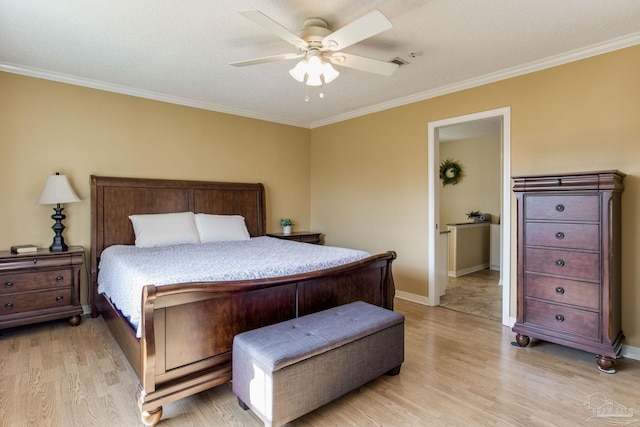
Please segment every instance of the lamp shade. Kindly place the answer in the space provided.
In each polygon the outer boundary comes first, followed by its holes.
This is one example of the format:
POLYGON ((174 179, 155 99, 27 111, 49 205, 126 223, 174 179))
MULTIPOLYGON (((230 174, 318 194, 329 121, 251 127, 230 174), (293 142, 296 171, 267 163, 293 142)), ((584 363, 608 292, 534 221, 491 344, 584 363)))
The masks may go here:
POLYGON ((38 204, 57 204, 64 203, 79 202, 80 200, 69 183, 67 176, 56 173, 56 175, 52 175, 47 178, 46 184, 43 192, 39 200, 38 204))

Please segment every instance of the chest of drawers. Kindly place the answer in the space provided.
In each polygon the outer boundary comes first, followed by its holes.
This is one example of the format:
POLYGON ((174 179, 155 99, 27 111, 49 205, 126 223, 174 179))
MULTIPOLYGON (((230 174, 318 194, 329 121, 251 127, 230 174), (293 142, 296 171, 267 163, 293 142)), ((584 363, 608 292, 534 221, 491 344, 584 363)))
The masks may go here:
POLYGON ((517 344, 523 347, 528 345, 531 337, 595 353, 598 369, 608 373, 615 373, 614 364, 623 344, 624 336, 621 329, 620 262, 620 204, 624 174, 618 171, 599 171, 569 174, 541 175, 514 177, 514 190, 517 200, 518 216, 517 321, 513 327, 517 344))
POLYGON ((46 249, 40 249, 36 252, 25 254, 13 254, 8 251, 0 251, 0 329, 50 320, 68 317, 71 325, 76 326, 81 322, 82 307, 80 301, 80 273, 83 260, 84 248, 75 246, 64 252, 50 252, 46 249))

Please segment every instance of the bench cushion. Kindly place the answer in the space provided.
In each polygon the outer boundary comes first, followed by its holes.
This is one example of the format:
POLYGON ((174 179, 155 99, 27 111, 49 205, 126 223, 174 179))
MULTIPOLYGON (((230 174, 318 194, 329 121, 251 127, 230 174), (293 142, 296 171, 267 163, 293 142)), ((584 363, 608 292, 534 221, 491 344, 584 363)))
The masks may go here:
POLYGON ((301 317, 239 334, 234 338, 234 344, 265 370, 273 372, 303 360, 328 351, 391 326, 404 323, 404 316, 396 312, 363 302, 358 301, 301 317))

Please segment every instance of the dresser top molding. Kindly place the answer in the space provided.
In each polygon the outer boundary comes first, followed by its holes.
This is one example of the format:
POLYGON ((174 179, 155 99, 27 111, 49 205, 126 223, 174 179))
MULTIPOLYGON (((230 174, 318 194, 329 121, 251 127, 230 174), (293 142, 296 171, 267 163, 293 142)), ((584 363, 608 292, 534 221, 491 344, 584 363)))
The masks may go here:
POLYGON ((622 181, 626 174, 617 170, 602 171, 567 173, 537 175, 515 176, 511 178, 514 180, 513 192, 543 191, 584 190, 607 190, 617 192, 622 192, 624 188, 622 181))

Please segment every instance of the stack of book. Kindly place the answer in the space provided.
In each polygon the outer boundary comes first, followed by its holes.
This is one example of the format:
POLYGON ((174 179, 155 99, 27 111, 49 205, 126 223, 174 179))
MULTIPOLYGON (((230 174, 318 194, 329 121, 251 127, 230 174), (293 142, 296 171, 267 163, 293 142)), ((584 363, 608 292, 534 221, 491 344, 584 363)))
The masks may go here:
POLYGON ((17 254, 28 253, 33 252, 37 252, 37 246, 28 244, 29 245, 21 245, 11 246, 10 250, 11 250, 12 253, 17 254))

